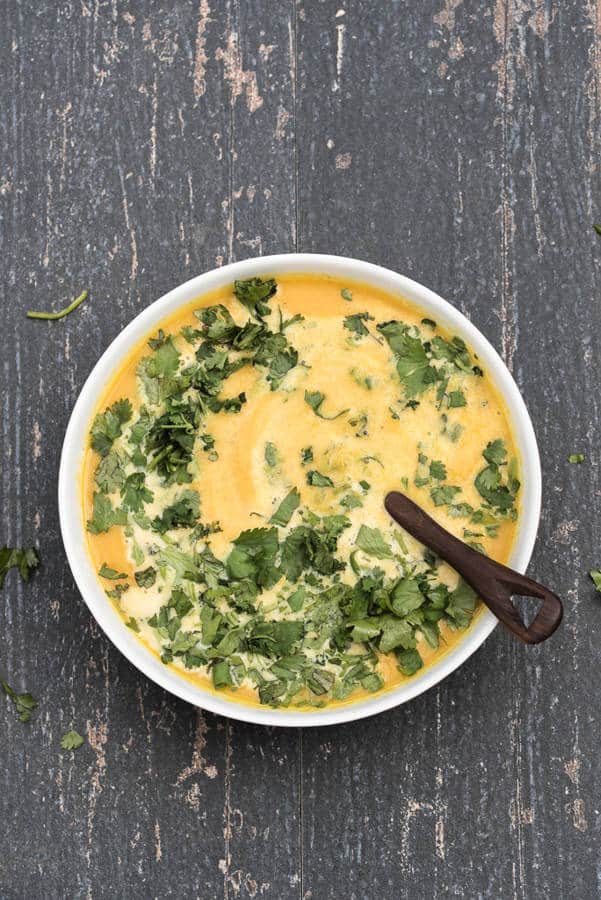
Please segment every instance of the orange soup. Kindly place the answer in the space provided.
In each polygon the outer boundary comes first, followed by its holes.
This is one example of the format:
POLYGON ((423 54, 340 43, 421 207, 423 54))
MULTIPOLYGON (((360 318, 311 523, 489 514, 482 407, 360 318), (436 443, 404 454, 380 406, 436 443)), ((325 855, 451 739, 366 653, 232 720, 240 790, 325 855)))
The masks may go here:
POLYGON ((265 275, 203 297, 168 319, 131 353, 106 390, 93 421, 84 466, 82 492, 90 555, 106 593, 143 643, 183 676, 245 703, 305 709, 357 700, 409 679, 451 647, 478 614, 479 604, 472 590, 451 569, 394 524, 383 507, 389 490, 404 491, 451 532, 498 561, 507 561, 516 531, 520 490, 517 455, 506 410, 492 381, 460 337, 450 334, 410 303, 367 286, 320 276, 290 275, 272 279, 265 275))

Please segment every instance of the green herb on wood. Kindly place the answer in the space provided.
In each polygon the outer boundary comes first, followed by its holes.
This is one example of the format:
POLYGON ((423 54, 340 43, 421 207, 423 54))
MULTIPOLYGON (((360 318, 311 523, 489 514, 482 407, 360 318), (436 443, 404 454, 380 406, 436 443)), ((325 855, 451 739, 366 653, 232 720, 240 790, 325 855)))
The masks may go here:
POLYGON ((26 316, 33 319, 48 320, 58 320, 63 318, 73 311, 85 301, 88 295, 88 291, 86 289, 66 307, 60 311, 56 312, 27 311, 26 316))

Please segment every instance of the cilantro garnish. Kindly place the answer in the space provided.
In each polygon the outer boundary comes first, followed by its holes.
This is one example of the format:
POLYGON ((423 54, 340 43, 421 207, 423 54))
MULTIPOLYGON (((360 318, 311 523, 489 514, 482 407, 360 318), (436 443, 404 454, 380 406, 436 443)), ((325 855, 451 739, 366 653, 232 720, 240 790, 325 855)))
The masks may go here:
POLYGON ((288 525, 293 514, 300 504, 300 495, 297 489, 293 488, 280 503, 270 520, 271 524, 277 525, 284 527, 288 525))
POLYGON ((456 495, 461 492, 461 488, 456 486, 440 485, 431 489, 430 494, 435 506, 439 506, 452 504, 456 495))
POLYGON ((134 574, 135 581, 138 586, 146 589, 153 586, 156 582, 157 572, 155 568, 150 566, 145 569, 137 571, 134 574))
POLYGON ((175 497, 174 503, 164 509, 161 515, 154 518, 151 524, 152 529, 158 533, 163 534, 172 529, 191 528, 197 523, 200 513, 200 499, 197 491, 191 490, 185 490, 175 497))
POLYGON ((313 461, 314 457, 312 447, 306 447, 301 450, 301 464, 305 465, 313 461))
POLYGON ((329 477, 320 473, 316 470, 311 470, 307 473, 306 480, 308 485, 319 487, 334 487, 334 482, 329 477))
POLYGON ((109 498, 101 493, 94 492, 93 497, 93 512, 92 517, 87 523, 87 528, 90 533, 95 534, 99 534, 108 531, 113 525, 126 525, 128 520, 127 512, 121 508, 114 509, 109 498))
POLYGON ((352 333, 360 337, 365 336, 370 334, 369 330, 364 323, 368 321, 373 321, 373 316, 366 312, 350 315, 344 318, 344 327, 352 333))
POLYGON ((500 467, 505 467, 507 454, 503 440, 497 440, 489 443, 483 452, 484 459, 489 463, 485 468, 480 471, 475 480, 475 487, 488 504, 501 512, 507 512, 513 508, 520 483, 516 475, 517 464, 514 460, 507 468, 506 478, 504 479, 500 467))
POLYGON ((144 504, 152 502, 154 498, 153 493, 145 486, 145 476, 143 472, 136 471, 126 477, 121 487, 120 492, 122 499, 123 508, 136 512, 142 512, 144 504))
POLYGON ((343 288, 340 293, 343 299, 350 302, 353 298, 352 292, 348 289, 347 288, 343 288))
POLYGON ((120 573, 116 570, 112 568, 105 563, 103 563, 98 572, 99 576, 105 579, 110 580, 119 580, 128 578, 126 573, 120 573))
POLYGON ((38 567, 40 561, 36 548, 10 548, 6 546, 0 549, 0 589, 3 587, 6 575, 10 568, 17 568, 21 578, 24 582, 28 581, 32 571, 38 567))
POLYGON ((365 525, 361 525, 356 540, 356 546, 364 552, 379 559, 392 558, 393 554, 389 546, 386 542, 381 532, 378 528, 371 528, 365 525))
POLYGON ((276 467, 278 460, 277 447, 271 442, 267 442, 265 446, 264 455, 265 461, 268 467, 272 468, 276 467))
POLYGON ((584 454, 580 453, 573 453, 568 456, 568 462, 571 464, 582 464, 585 460, 584 454))
POLYGON ((104 413, 98 414, 94 420, 91 431, 91 447, 102 456, 107 456, 115 440, 122 435, 123 426, 132 418, 132 405, 128 399, 120 399, 105 409, 104 413))
MULTIPOLYGON (((90 531, 99 534, 121 525, 134 571, 132 578, 105 563, 100 570, 108 596, 118 604, 127 590, 162 604, 151 617, 125 615, 127 627, 140 634, 152 629, 163 662, 203 671, 219 690, 253 685, 261 702, 274 706, 323 705, 333 698, 343 700, 357 690, 381 690, 380 653, 392 654, 400 671, 409 676, 422 666, 421 642, 435 649, 442 639, 441 624, 462 628, 471 622, 476 600, 464 584, 451 591, 438 576, 440 561, 433 553, 408 550, 399 531, 381 530, 360 519, 369 509, 367 480, 358 481, 356 468, 344 473, 330 453, 336 446, 374 435, 381 423, 365 409, 354 410, 342 435, 325 446, 297 446, 290 461, 288 438, 275 420, 270 441, 262 441, 253 452, 253 465, 259 464, 274 502, 242 511, 259 518, 264 526, 243 531, 227 545, 211 538, 222 526, 202 521, 200 500, 212 461, 230 452, 221 424, 210 417, 237 414, 268 386, 273 391, 282 388, 281 406, 299 389, 297 379, 283 380, 295 366, 311 367, 288 340, 289 333, 304 334, 303 317, 270 302, 277 289, 275 280, 257 278, 235 283, 233 291, 249 316, 238 309, 235 319, 225 304, 196 309, 196 323, 171 334, 168 327, 154 333, 138 369, 140 402, 134 414, 126 398, 108 407, 94 421, 92 443, 98 454, 90 531), (256 372, 260 390, 234 394, 227 381, 243 368, 256 372), (299 470, 309 486, 331 491, 301 490, 307 501, 334 514, 319 515, 300 501, 299 470)), ((367 311, 344 317, 337 341, 347 351, 368 335, 382 344, 396 371, 394 391, 386 401, 393 417, 402 423, 403 410, 438 404, 440 426, 427 439, 442 449, 430 460, 420 448, 415 482, 454 518, 464 538, 475 542, 494 537, 502 519, 516 514, 514 506, 505 509, 497 494, 518 492, 516 466, 500 440, 484 448, 484 464, 476 485, 488 492, 479 509, 460 501, 459 487, 449 484, 443 446, 459 438, 461 426, 445 414, 466 404, 468 378, 480 372, 461 339, 441 337, 433 320, 425 319, 417 326, 394 321, 378 325, 379 339, 367 311)), ((327 420, 347 415, 347 408, 330 416, 322 410, 338 410, 341 394, 333 385, 327 392, 304 390, 304 401, 317 417, 327 420)), ((365 390, 378 388, 383 378, 373 379, 361 364, 352 362, 345 367, 365 390)), ((387 465, 368 445, 361 456, 354 452, 352 466, 387 465)), ((401 472, 398 483, 408 490, 408 478, 401 472)), ((352 301, 352 292, 342 289, 344 300, 352 301)))
POLYGON ((326 416, 321 411, 321 407, 325 399, 325 395, 319 391, 311 391, 305 390, 304 397, 305 401, 319 418, 326 420, 334 420, 347 413, 349 410, 345 409, 332 416, 326 416))
POLYGON ((270 299, 276 292, 277 286, 274 279, 262 279, 257 277, 241 281, 235 281, 234 288, 234 292, 237 298, 248 310, 256 318, 261 319, 265 316, 270 314, 271 310, 266 301, 270 299))

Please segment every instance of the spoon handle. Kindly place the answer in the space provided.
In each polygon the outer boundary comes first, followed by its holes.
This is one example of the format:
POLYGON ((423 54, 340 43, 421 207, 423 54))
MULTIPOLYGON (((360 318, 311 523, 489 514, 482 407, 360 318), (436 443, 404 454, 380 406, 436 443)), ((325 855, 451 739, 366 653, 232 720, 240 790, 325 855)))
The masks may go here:
POLYGON ((539 643, 552 635, 562 620, 563 610, 560 598, 544 586, 513 570, 490 559, 458 539, 437 523, 416 504, 401 492, 389 492, 385 499, 385 507, 393 519, 415 538, 433 551, 455 569, 476 592, 481 599, 508 629, 525 643, 534 644, 539 643), (513 594, 538 598, 542 603, 533 621, 526 627, 511 599, 513 594))

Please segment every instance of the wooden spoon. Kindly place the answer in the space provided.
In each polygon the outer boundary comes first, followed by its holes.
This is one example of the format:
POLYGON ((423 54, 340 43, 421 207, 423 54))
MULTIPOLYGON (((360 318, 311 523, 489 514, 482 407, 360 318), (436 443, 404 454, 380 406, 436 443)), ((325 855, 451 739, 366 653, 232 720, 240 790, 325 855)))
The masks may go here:
POLYGON ((401 492, 389 492, 385 499, 385 507, 393 519, 415 538, 452 566, 476 592, 498 619, 515 635, 523 641, 530 644, 540 643, 552 635, 561 622, 563 614, 562 602, 558 596, 542 585, 519 573, 485 556, 458 539, 437 523, 416 504, 401 492), (538 598, 542 603, 533 621, 526 627, 511 599, 513 594, 538 598))

